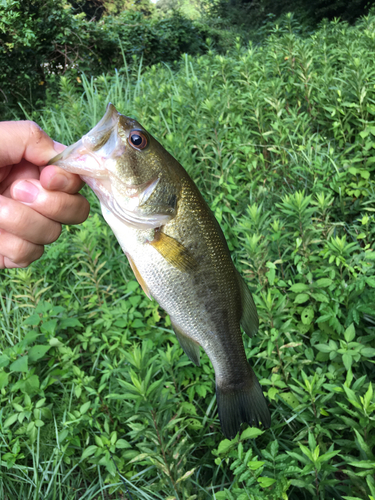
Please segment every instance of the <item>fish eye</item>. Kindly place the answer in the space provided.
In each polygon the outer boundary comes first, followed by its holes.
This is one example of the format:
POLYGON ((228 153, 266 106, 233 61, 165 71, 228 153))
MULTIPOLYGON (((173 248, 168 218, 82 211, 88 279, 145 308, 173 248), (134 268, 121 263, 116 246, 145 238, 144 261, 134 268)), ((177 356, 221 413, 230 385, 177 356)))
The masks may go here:
POLYGON ((131 146, 135 148, 140 150, 144 149, 147 145, 148 144, 148 140, 146 136, 142 131, 136 130, 132 130, 129 135, 129 139, 128 140, 131 146))

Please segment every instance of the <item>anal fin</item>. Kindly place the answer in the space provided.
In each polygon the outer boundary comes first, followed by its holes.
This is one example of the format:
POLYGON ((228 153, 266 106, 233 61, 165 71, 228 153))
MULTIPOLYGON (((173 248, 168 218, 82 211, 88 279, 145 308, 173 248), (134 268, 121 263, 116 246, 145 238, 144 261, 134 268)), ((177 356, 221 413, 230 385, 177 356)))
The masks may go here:
POLYGON ((259 321, 257 312, 255 304, 250 291, 241 275, 237 272, 237 276, 239 284, 241 297, 242 313, 240 323, 245 332, 249 337, 253 337, 257 333, 259 325, 259 321))
POLYGON ((155 239, 149 242, 169 263, 181 271, 186 272, 193 270, 197 264, 195 260, 184 246, 175 239, 159 231, 155 231, 155 239))
POLYGON ((127 252, 126 255, 128 259, 133 272, 139 284, 142 288, 144 292, 151 301, 152 297, 149 289, 142 277, 135 264, 133 260, 127 252))
POLYGON ((188 357, 196 366, 200 366, 200 345, 189 337, 178 327, 172 323, 172 327, 180 344, 180 345, 188 357))

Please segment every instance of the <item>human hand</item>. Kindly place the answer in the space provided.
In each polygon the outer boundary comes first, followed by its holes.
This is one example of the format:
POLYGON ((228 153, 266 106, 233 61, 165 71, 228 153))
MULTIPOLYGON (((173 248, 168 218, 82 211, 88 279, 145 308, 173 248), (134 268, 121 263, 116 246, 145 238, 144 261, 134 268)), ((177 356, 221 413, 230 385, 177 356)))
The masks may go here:
POLYGON ((79 176, 65 171, 53 165, 44 167, 50 159, 66 147, 54 141, 35 123, 30 121, 16 121, 14 122, 0 122, 0 269, 25 267, 42 256, 45 245, 54 242, 61 234, 61 224, 79 224, 87 218, 90 206, 87 200, 77 192, 84 186, 79 176))

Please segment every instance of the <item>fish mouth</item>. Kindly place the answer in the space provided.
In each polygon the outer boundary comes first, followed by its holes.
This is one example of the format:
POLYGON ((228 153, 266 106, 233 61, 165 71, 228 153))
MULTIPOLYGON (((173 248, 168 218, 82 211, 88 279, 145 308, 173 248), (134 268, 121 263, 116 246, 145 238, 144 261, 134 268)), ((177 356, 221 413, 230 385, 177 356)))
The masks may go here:
POLYGON ((159 214, 147 213, 144 206, 155 190, 160 180, 159 178, 153 178, 143 184, 135 185, 126 184, 118 178, 116 166, 119 157, 123 155, 126 147, 126 142, 119 136, 119 120, 131 120, 119 113, 113 104, 109 103, 103 117, 98 124, 78 141, 50 160, 47 165, 55 165, 69 172, 79 175, 84 182, 88 184, 98 197, 101 204, 103 205, 127 225, 141 229, 156 228, 168 222, 171 218, 170 214, 159 214), (116 186, 121 185, 121 192, 117 192, 116 186))
POLYGON ((112 103, 108 103, 105 114, 98 124, 78 141, 51 159, 47 165, 55 165, 69 172, 77 174, 83 177, 97 178, 108 177, 109 174, 108 169, 110 162, 123 153, 125 146, 120 139, 118 135, 118 123, 121 115, 112 103))

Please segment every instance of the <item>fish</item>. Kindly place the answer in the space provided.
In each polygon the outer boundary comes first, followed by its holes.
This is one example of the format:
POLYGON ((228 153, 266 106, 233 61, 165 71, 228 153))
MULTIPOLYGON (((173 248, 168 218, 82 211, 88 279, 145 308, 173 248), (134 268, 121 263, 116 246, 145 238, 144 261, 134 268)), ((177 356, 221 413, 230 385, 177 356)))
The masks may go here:
POLYGON ((200 348, 206 352, 214 368, 218 411, 222 432, 226 438, 233 439, 239 431, 243 422, 256 427, 270 428, 271 422, 270 412, 260 384, 246 357, 240 325, 250 338, 257 333, 259 322, 254 300, 245 282, 233 264, 228 246, 220 226, 196 185, 178 161, 137 121, 119 113, 110 102, 103 117, 96 126, 79 140, 48 162, 78 175, 92 188, 99 200, 103 216, 111 228, 128 260, 136 278, 147 296, 154 299, 169 314, 173 330, 184 352, 195 365, 200 366, 200 348))

